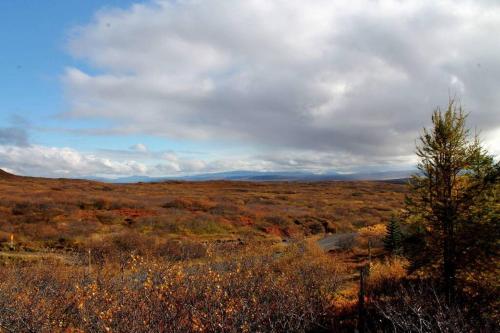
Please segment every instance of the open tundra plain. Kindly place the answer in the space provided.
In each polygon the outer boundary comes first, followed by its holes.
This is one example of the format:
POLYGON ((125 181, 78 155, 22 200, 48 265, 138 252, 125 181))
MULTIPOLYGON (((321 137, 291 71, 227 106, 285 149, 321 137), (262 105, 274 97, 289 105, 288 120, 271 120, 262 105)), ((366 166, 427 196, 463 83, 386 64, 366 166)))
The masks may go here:
MULTIPOLYGON (((17 177, 3 172, 0 182, 0 331, 242 331, 303 331, 349 326, 356 317, 357 291, 357 267, 365 263, 370 252, 375 260, 382 250, 387 221, 402 208, 406 185, 389 182, 234 182, 226 181, 111 184, 80 180, 17 177)), ((396 276, 404 275, 403 262, 380 263, 378 270, 396 276)), ((376 266, 372 277, 377 279, 376 266)))

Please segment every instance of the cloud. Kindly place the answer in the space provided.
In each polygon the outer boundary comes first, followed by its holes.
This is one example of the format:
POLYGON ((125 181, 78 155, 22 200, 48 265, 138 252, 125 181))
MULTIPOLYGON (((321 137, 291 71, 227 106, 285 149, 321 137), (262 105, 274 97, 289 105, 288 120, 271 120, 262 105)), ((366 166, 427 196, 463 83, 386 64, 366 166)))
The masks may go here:
POLYGON ((135 152, 143 153, 148 152, 148 149, 146 145, 139 143, 138 144, 132 145, 129 149, 135 152))
POLYGON ((93 175, 102 175, 143 174, 148 170, 144 164, 132 160, 122 162, 89 154, 84 154, 67 147, 63 148, 34 145, 23 147, 8 145, 0 145, 0 168, 7 168, 11 170, 15 170, 15 174, 39 176, 60 177, 75 177, 93 175))
MULTIPOLYGON (((110 178, 135 175, 162 176, 175 176, 204 173, 243 170, 268 171, 286 171, 301 170, 320 173, 334 169, 338 171, 352 171, 352 165, 363 164, 365 170, 370 167, 367 160, 354 159, 350 156, 325 153, 319 153, 314 151, 304 152, 284 151, 280 153, 251 155, 253 154, 203 159, 186 156, 179 152, 164 152, 148 151, 148 156, 125 154, 121 151, 103 150, 95 154, 82 152, 66 147, 53 147, 38 145, 23 146, 5 145, 0 145, 0 168, 16 174, 34 176, 73 178, 93 176, 110 177, 110 178)), ((391 170, 391 162, 409 165, 412 159, 402 159, 396 161, 377 161, 377 164, 384 164, 391 170)))
POLYGON ((3 127, 5 128, 0 128, 0 144, 12 144, 18 146, 26 146, 29 144, 28 141, 28 136, 26 130, 16 127, 3 127))
POLYGON ((102 151, 97 154, 80 152, 74 149, 66 147, 51 147, 39 145, 32 145, 23 147, 11 145, 0 145, 0 168, 21 175, 52 177, 67 177, 71 178, 93 176, 116 177, 133 175, 170 176, 230 170, 237 170, 247 167, 256 170, 260 170, 259 162, 255 162, 253 157, 238 157, 221 160, 203 160, 186 157, 174 152, 149 152, 155 159, 130 159, 138 156, 125 155, 115 151, 102 151))
POLYGON ((156 135, 177 139, 212 140, 250 145, 268 157, 283 151, 295 156, 287 160, 300 161, 300 156, 318 155, 318 167, 342 166, 344 161, 365 164, 405 160, 414 150, 414 140, 422 126, 429 124, 431 111, 436 105, 446 103, 449 95, 457 94, 471 115, 469 124, 480 127, 487 133, 497 133, 500 126, 500 44, 495 42, 500 32, 500 7, 493 2, 459 1, 352 1, 348 3, 324 0, 310 1, 237 1, 216 0, 212 1, 157 1, 134 5, 126 9, 106 9, 97 13, 92 22, 73 31, 68 47, 73 56, 84 61, 95 70, 89 71, 74 67, 67 68, 63 80, 71 109, 67 115, 73 117, 111 120, 115 126, 110 131, 156 135))

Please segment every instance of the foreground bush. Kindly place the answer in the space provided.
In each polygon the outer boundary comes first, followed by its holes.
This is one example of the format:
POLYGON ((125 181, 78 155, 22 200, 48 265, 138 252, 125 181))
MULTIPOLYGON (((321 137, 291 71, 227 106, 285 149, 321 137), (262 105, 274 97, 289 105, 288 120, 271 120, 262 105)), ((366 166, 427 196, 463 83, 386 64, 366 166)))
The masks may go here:
POLYGON ((375 307, 375 311, 372 315, 372 319, 379 317, 381 319, 377 326, 384 327, 386 331, 399 332, 415 332, 419 333, 432 332, 460 333, 471 332, 495 332, 496 323, 492 320, 488 320, 473 312, 471 308, 463 302, 458 302, 451 304, 446 302, 446 295, 428 282, 418 281, 408 282, 403 285, 387 291, 384 293, 375 294, 373 299, 375 307))
POLYGON ((252 256, 242 253, 222 258, 215 256, 200 261, 172 262, 149 260, 132 255, 126 265, 109 263, 89 274, 84 267, 72 266, 59 266, 49 269, 45 266, 3 269, 0 273, 0 327, 7 332, 40 331, 54 332, 79 329, 88 332, 222 332, 253 332, 257 331, 280 332, 298 332, 327 327, 331 324, 331 300, 339 287, 340 274, 334 261, 305 245, 289 245, 283 252, 252 250, 252 256))

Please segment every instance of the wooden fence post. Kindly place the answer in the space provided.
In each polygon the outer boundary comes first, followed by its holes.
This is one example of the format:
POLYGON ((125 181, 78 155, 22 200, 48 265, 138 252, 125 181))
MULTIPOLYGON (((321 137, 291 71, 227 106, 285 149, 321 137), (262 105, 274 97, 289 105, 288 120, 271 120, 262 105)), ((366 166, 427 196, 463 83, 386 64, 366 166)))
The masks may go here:
POLYGON ((360 280, 358 304, 358 323, 357 328, 359 333, 364 333, 366 330, 366 312, 365 305, 366 283, 366 278, 368 271, 368 267, 366 265, 360 268, 360 280))
POLYGON ((368 242, 368 260, 369 268, 371 268, 372 256, 372 250, 371 243, 371 239, 369 239, 368 242))

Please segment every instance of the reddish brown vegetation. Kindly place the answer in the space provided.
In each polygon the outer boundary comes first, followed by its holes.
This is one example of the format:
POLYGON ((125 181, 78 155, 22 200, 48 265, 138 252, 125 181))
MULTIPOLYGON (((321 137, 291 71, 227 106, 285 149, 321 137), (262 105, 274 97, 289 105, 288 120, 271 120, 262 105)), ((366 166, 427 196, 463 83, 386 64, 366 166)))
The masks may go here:
POLYGON ((298 238, 310 235, 348 231, 385 222, 391 213, 400 209, 405 186, 380 182, 257 183, 241 182, 203 182, 197 183, 171 182, 151 184, 114 185, 87 181, 26 178, 15 177, 0 177, 0 242, 5 238, 1 235, 14 233, 19 247, 38 249, 47 247, 62 239, 66 245, 74 244, 84 246, 92 239, 115 235, 128 231, 136 232, 139 237, 150 235, 163 238, 192 239, 249 239, 273 237, 298 238))
POLYGON ((299 331, 338 327, 339 305, 348 312, 356 292, 350 292, 351 272, 358 263, 357 257, 366 257, 366 238, 380 239, 382 226, 393 212, 401 208, 405 186, 380 182, 257 183, 235 182, 168 183, 117 185, 77 180, 0 177, 0 290, 0 329, 11 331, 62 331, 66 330, 107 331, 299 331), (360 230, 360 239, 346 247, 347 254, 327 255, 315 247, 314 239, 326 234, 360 230), (14 235, 14 251, 11 250, 10 235, 14 235))

